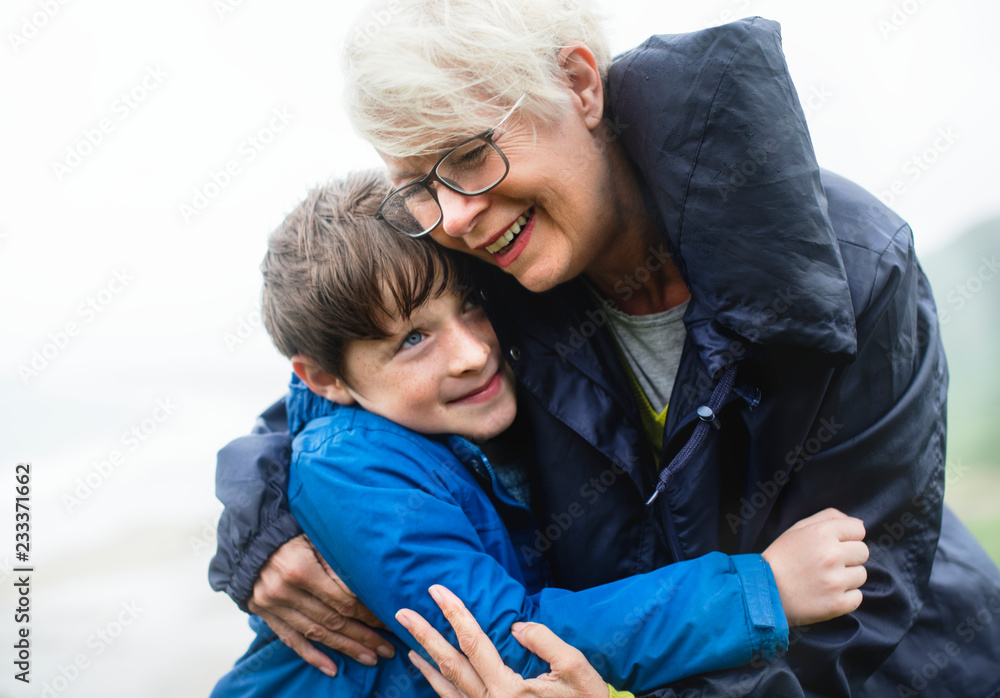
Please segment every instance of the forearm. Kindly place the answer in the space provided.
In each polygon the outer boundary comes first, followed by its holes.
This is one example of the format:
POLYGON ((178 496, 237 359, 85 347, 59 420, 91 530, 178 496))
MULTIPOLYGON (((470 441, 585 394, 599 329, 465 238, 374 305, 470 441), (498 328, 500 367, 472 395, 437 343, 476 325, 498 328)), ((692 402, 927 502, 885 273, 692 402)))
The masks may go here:
POLYGON ((550 627, 559 636, 582 651, 610 684, 637 692, 647 691, 691 675, 772 660, 787 644, 788 627, 768 565, 757 555, 728 557, 718 552, 577 593, 546 588, 538 596, 534 619, 550 627))
POLYGON ((332 475, 327 469, 314 468, 314 478, 293 492, 293 505, 312 541, 367 606, 416 651, 421 648, 394 618, 399 608, 413 609, 454 644, 450 627, 426 591, 432 584, 443 583, 464 600, 509 667, 528 678, 547 671, 547 666, 512 637, 509 629, 516 622, 540 622, 580 649, 607 681, 619 689, 648 690, 692 674, 751 663, 755 657, 773 657, 787 639, 787 624, 769 568, 758 555, 730 557, 717 553, 577 593, 550 588, 531 595, 499 560, 516 561, 516 551, 486 551, 478 532, 460 508, 462 497, 419 490, 415 481, 376 490, 332 475), (412 527, 398 525, 391 512, 418 511, 421 517, 412 527), (334 489, 341 501, 354 502, 354 507, 332 509, 327 503, 334 489), (364 503, 376 503, 382 514, 368 510, 364 503), (352 541, 342 540, 345 529, 352 531, 352 541))
POLYGON ((233 441, 219 452, 216 479, 216 495, 225 507, 218 525, 217 552, 209 567, 209 578, 213 589, 227 592, 244 611, 261 567, 276 549, 302 531, 289 510, 286 493, 287 477, 290 454, 290 438, 287 431, 271 431, 284 427, 283 401, 273 405, 261 416, 253 433, 233 441))

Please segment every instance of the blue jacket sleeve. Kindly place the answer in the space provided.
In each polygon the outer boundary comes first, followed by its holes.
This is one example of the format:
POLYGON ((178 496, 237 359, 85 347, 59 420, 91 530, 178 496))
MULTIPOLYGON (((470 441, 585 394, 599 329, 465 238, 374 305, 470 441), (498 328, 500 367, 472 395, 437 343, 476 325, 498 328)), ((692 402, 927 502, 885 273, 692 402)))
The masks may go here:
POLYGON ((582 651, 611 685, 632 690, 649 690, 690 674, 749 664, 756 657, 769 659, 786 646, 787 625, 770 569, 759 555, 732 557, 717 553, 580 592, 549 588, 530 595, 524 586, 515 548, 496 510, 461 465, 425 448, 420 437, 355 430, 337 435, 335 442, 318 451, 300 453, 297 445, 289 494, 292 510, 323 556, 360 598, 392 631, 419 652, 423 650, 393 617, 401 607, 417 611, 455 644, 454 634, 426 590, 433 584, 442 583, 462 598, 511 668, 529 678, 547 670, 547 666, 513 639, 509 629, 515 621, 541 622, 582 651))
POLYGON ((279 547, 302 531, 289 510, 286 495, 291 446, 284 399, 272 405, 260 415, 251 434, 237 439, 219 451, 216 478, 216 496, 225 505, 217 529, 217 552, 209 566, 209 580, 213 589, 226 592, 245 612, 261 567, 279 547))
POLYGON ((770 568, 760 555, 727 556, 721 553, 711 553, 700 558, 670 565, 655 571, 577 592, 550 588, 531 598, 533 616, 525 619, 543 623, 563 639, 582 651, 610 685, 640 693, 685 677, 772 660, 787 647, 788 628, 770 568))

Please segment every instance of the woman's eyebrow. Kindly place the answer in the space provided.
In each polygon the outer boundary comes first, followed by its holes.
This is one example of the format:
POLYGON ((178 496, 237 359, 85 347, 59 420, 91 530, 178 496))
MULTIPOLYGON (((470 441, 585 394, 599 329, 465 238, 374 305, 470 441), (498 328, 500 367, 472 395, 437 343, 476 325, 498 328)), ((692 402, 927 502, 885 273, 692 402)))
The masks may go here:
POLYGON ((412 170, 414 171, 407 171, 391 174, 390 179, 395 183, 402 185, 421 179, 428 173, 419 171, 412 170))
POLYGON ((402 158, 391 158, 387 165, 387 173, 393 182, 402 181, 407 183, 424 177, 433 165, 435 161, 424 158, 410 157, 402 158))

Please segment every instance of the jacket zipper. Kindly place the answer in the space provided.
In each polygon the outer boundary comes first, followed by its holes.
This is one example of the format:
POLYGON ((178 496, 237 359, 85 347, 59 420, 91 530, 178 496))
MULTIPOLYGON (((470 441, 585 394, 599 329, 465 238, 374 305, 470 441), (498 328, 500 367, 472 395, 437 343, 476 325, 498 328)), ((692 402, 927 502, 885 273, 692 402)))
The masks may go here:
MULTIPOLYGON (((665 536, 668 549, 674 561, 681 561, 679 540, 677 536, 672 513, 669 507, 664 507, 663 518, 666 524, 665 536)), ((666 440, 664 451, 687 426, 702 419, 696 410, 687 414, 678 424, 674 431, 666 440)), ((714 417, 732 402, 741 398, 734 390, 729 390, 716 411, 714 417)))

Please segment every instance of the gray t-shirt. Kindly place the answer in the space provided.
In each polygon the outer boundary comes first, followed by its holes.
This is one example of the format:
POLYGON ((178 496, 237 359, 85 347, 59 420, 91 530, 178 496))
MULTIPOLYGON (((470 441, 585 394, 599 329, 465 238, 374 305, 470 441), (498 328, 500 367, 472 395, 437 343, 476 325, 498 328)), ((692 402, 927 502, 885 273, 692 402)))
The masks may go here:
POLYGON ((686 330, 683 319, 689 301, 666 311, 649 315, 633 316, 612 308, 602 301, 598 291, 587 285, 601 304, 601 309, 608 313, 608 325, 621 351, 650 404, 657 413, 662 412, 669 402, 686 337, 686 330))

